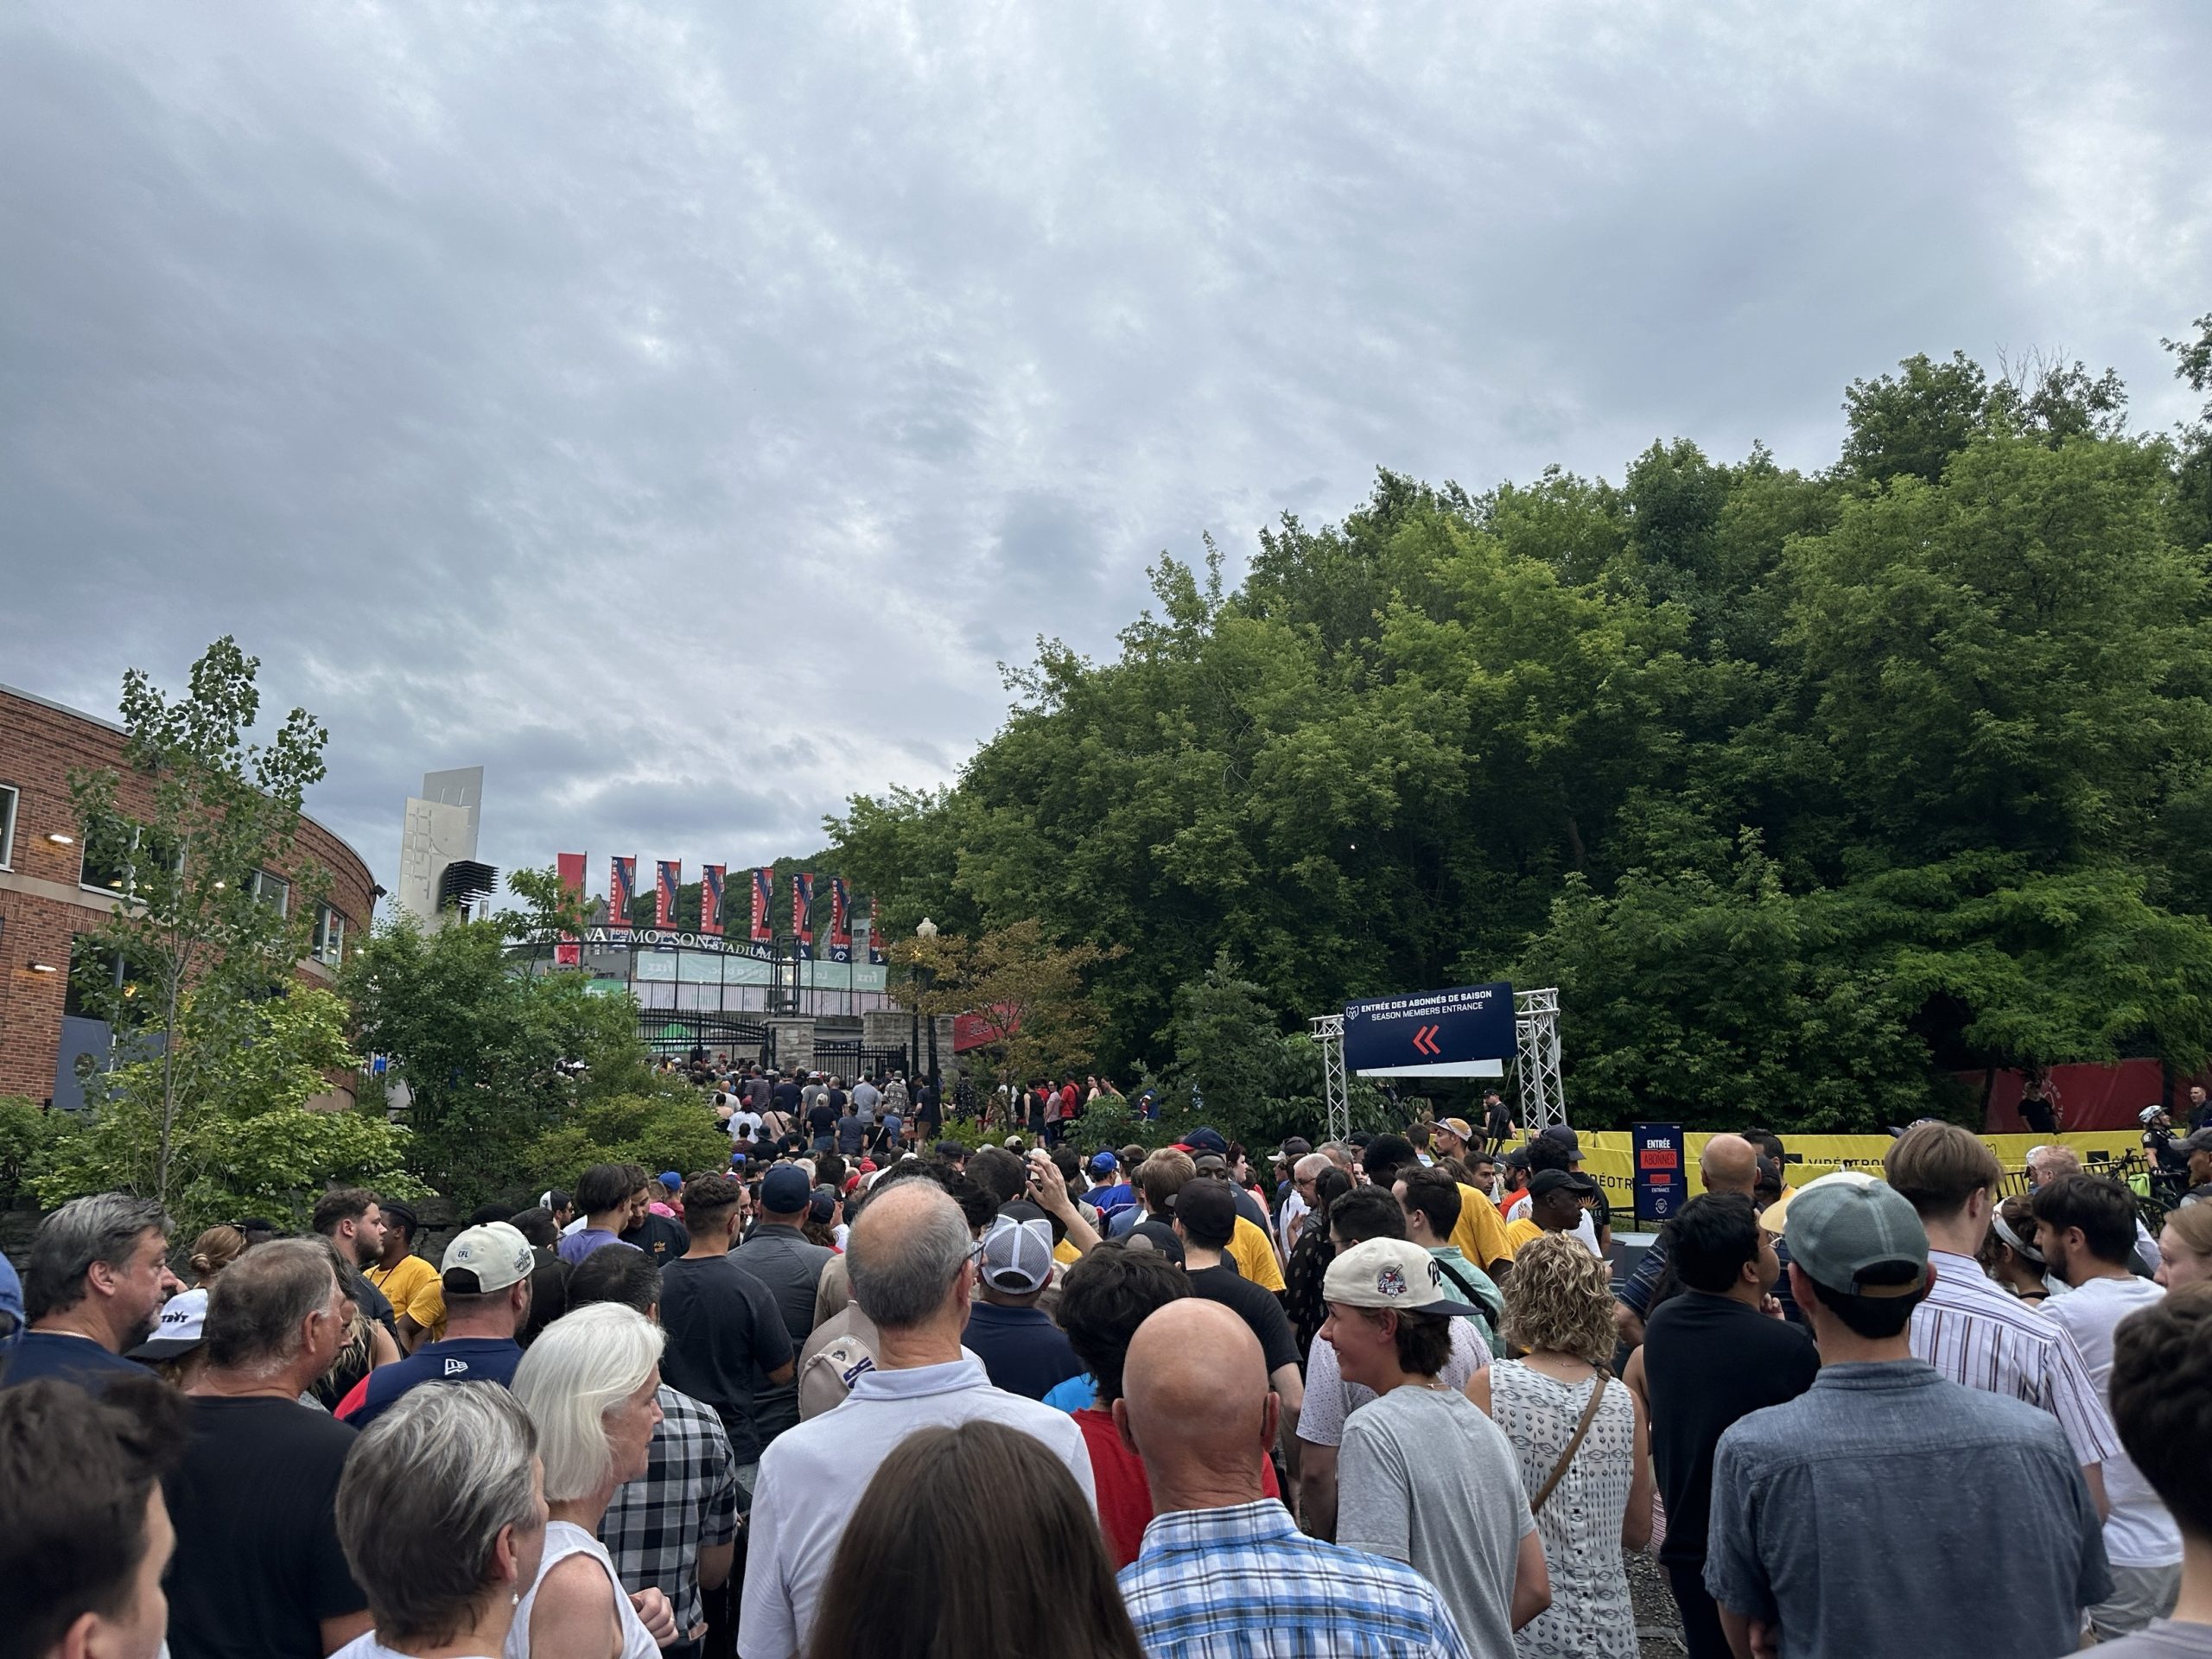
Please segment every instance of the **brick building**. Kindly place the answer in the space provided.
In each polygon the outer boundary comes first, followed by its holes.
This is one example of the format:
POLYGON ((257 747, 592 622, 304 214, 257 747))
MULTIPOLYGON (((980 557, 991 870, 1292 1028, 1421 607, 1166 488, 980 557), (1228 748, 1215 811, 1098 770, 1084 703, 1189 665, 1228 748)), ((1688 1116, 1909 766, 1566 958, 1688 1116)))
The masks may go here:
MULTIPOLYGON (((126 814, 148 810, 149 791, 144 779, 124 768, 119 726, 0 684, 0 1091, 73 1109, 83 1103, 74 1063, 81 1052, 105 1056, 110 1042, 107 1025, 80 1010, 72 995, 72 962, 78 936, 93 926, 115 900, 99 870, 89 869, 67 785, 72 768, 111 768, 119 774, 118 802, 126 814)), ((303 816, 294 851, 321 866, 331 877, 327 899, 318 908, 311 954, 297 964, 302 976, 327 983, 350 943, 365 936, 378 889, 362 857, 329 830, 303 816)), ((290 902, 289 871, 275 868, 262 877, 272 901, 290 902)), ((334 1103, 343 1103, 349 1091, 339 1087, 334 1103)))

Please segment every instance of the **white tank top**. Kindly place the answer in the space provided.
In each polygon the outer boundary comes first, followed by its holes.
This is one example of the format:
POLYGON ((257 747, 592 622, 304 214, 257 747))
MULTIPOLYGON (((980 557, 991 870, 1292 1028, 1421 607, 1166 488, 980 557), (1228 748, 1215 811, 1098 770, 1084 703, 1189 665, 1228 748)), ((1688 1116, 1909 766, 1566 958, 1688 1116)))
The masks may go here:
MULTIPOLYGON (((409 1656, 383 1644, 378 1641, 375 1631, 372 1630, 343 1646, 331 1656, 329 1659, 412 1659, 409 1656)), ((165 1643, 162 1652, 164 1659, 168 1651, 165 1643)), ((498 1656, 485 1656, 485 1659, 498 1659, 498 1656)))
POLYGON ((657 1659, 659 1649, 631 1605, 627 1592, 617 1579, 608 1553, 594 1535, 571 1522, 553 1520, 547 1524, 543 1554, 537 1578, 521 1598, 504 1648, 504 1659, 530 1659, 530 1619, 537 1591, 547 1575, 560 1561, 577 1554, 589 1554, 605 1572, 617 1615, 621 1642, 621 1659, 657 1659))

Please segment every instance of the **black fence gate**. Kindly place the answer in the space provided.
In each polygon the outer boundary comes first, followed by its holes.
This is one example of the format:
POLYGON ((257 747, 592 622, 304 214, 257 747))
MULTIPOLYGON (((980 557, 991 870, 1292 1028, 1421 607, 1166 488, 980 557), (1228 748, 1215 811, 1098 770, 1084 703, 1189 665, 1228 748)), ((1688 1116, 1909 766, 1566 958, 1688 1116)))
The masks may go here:
POLYGON ((702 1050, 710 1061, 717 1055, 726 1055, 733 1064, 758 1062, 766 1067, 774 1065, 774 1033, 770 1025, 719 1013, 647 1009, 639 1011, 637 1022, 639 1039, 653 1054, 687 1057, 695 1047, 702 1050))
POLYGON ((908 1069, 906 1045, 887 1046, 868 1045, 855 1040, 817 1039, 814 1046, 813 1068, 852 1080, 863 1076, 880 1078, 892 1072, 906 1073, 908 1069))

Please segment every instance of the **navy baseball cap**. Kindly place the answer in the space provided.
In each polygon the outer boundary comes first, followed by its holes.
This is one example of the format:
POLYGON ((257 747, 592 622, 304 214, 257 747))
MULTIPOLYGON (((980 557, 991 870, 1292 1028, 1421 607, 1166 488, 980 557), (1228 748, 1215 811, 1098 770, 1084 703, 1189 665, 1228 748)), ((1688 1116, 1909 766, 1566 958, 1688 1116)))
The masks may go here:
POLYGON ((770 1169, 763 1179, 760 1192, 760 1203, 765 1209, 779 1214, 797 1213, 809 1208, 813 1188, 806 1172, 794 1164, 782 1163, 770 1169))
POLYGON ((1180 1144, 1184 1150, 1193 1153, 1205 1152, 1227 1156, 1228 1144, 1219 1132, 1209 1127, 1200 1127, 1186 1135, 1180 1144))

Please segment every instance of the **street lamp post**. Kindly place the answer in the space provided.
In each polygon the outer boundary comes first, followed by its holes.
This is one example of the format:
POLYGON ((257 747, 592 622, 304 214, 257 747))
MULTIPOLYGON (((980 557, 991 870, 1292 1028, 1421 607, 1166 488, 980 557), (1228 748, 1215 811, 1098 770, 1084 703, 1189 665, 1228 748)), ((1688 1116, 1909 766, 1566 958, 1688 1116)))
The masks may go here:
MULTIPOLYGON (((927 1084, 934 1095, 939 1090, 935 1015, 932 1012, 927 1016, 927 1084)), ((917 963, 917 973, 920 982, 916 1003, 918 1012, 921 997, 927 995, 933 982, 933 971, 924 963, 917 963)), ((925 945, 938 936, 939 929, 926 915, 917 926, 916 937, 925 945)))

